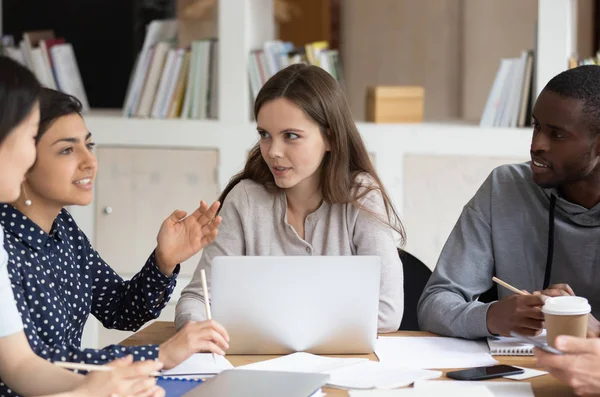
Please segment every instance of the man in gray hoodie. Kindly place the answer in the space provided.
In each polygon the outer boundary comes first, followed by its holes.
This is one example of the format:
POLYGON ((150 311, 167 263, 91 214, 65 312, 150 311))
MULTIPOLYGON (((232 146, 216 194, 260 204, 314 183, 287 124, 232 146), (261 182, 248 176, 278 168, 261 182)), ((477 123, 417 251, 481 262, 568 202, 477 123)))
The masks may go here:
POLYGON ((434 271, 421 297, 418 308, 419 322, 422 329, 439 334, 467 338, 476 338, 494 335, 508 335, 512 330, 527 335, 537 335, 543 328, 543 316, 541 309, 545 295, 575 294, 588 298, 592 307, 587 336, 598 336, 599 324, 595 319, 600 313, 600 66, 583 66, 558 74, 546 86, 536 101, 532 114, 533 132, 530 163, 500 166, 493 171, 464 209, 444 247, 434 271), (493 287, 493 275, 520 289, 537 293, 525 296, 517 294, 498 286, 498 300, 491 303, 478 302, 480 295, 493 287))

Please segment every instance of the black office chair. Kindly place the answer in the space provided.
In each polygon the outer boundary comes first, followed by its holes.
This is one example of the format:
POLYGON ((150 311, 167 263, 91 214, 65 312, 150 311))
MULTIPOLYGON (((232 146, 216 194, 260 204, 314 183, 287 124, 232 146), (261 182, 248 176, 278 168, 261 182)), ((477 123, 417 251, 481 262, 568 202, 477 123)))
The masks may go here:
POLYGON ((427 282, 432 273, 430 269, 419 259, 405 251, 398 249, 398 253, 402 261, 404 273, 404 312, 402 321, 399 330, 412 331, 420 331, 417 315, 417 308, 418 302, 427 282))

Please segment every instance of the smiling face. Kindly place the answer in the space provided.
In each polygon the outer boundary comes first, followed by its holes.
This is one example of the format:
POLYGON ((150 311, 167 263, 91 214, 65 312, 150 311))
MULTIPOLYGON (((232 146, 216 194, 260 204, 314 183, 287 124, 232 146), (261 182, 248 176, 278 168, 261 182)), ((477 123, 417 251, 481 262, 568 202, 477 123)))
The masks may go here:
POLYGON ((273 174, 276 185, 283 189, 293 189, 297 188, 315 190, 319 185, 320 176, 319 172, 326 152, 330 150, 319 125, 313 120, 300 108, 292 102, 284 98, 280 98, 265 102, 257 114, 257 129, 260 136, 260 150, 263 159, 273 174))
POLYGON ((93 200, 92 188, 97 169, 97 163, 93 150, 94 144, 81 116, 77 114, 70 114, 57 118, 42 136, 37 145, 37 158, 35 164, 26 177, 27 194, 36 206, 45 205, 51 208, 61 208, 68 205, 87 205, 93 200))
POLYGON ((531 167, 534 182, 543 188, 554 188, 577 182, 584 181, 590 177, 598 167, 600 149, 598 135, 590 129, 589 116, 583 112, 583 100, 563 97, 554 92, 543 90, 537 100, 532 113, 534 129, 531 146, 531 167))

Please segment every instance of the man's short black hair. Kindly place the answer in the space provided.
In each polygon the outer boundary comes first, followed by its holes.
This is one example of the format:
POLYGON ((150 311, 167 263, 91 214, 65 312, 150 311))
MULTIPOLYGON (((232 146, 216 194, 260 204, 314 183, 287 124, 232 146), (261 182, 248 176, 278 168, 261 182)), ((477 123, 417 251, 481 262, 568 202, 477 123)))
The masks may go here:
POLYGON ((82 108, 82 104, 76 97, 48 88, 42 88, 40 96, 40 121, 37 139, 38 143, 41 137, 50 127, 54 121, 63 116, 66 116, 72 114, 77 114, 81 116, 82 108))
POLYGON ((600 66, 596 65, 584 65, 562 72, 550 80, 544 89, 555 93, 566 98, 571 98, 583 101, 583 113, 588 119, 590 128, 595 134, 600 134, 600 66))

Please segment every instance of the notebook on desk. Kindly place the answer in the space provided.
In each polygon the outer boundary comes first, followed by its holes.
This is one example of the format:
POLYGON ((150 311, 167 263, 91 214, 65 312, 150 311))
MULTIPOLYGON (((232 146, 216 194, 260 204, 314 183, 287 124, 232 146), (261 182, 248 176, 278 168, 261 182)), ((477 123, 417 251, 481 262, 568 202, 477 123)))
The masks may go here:
MULTIPOLYGON (((487 340, 491 354, 497 356, 533 356, 533 344, 524 343, 513 337, 488 337, 487 340)), ((546 332, 545 330, 538 336, 532 338, 543 343, 546 343, 546 332)))
POLYGON ((199 386, 202 382, 202 380, 178 379, 160 377, 157 381, 157 385, 162 387, 165 391, 166 397, 180 397, 189 391, 199 386))

